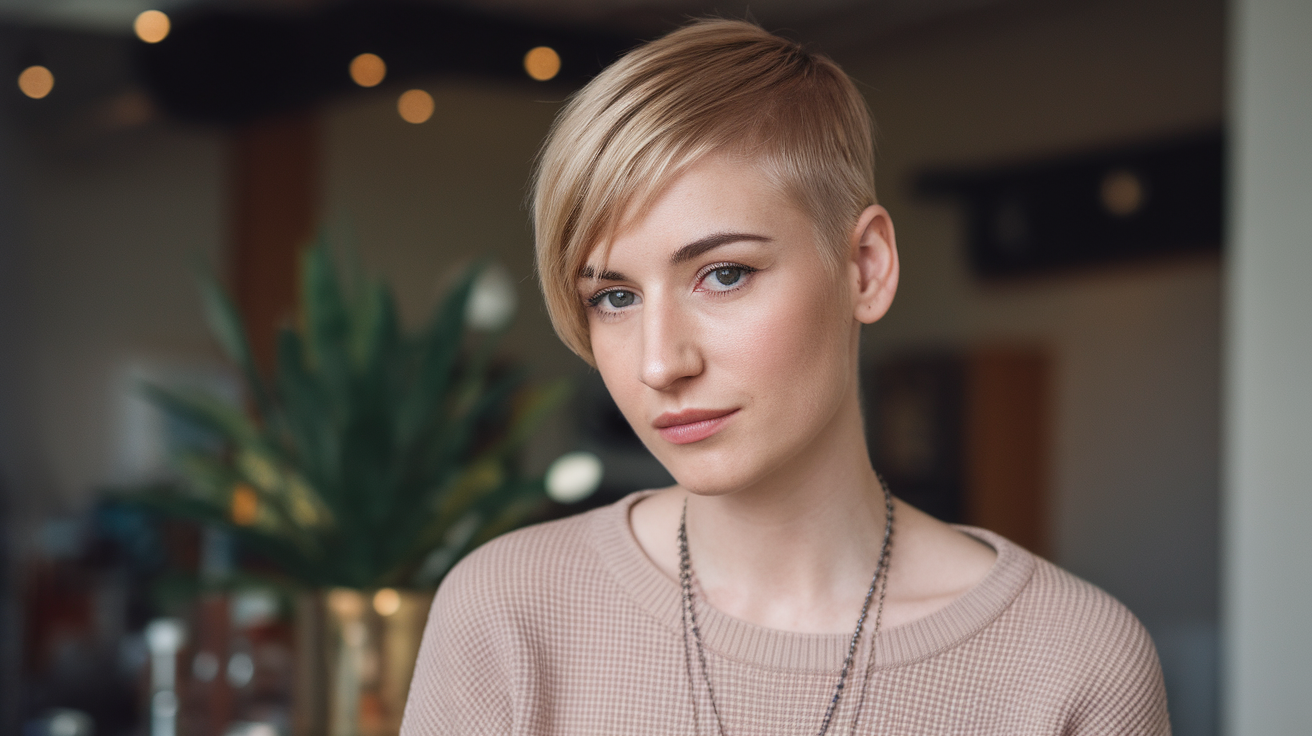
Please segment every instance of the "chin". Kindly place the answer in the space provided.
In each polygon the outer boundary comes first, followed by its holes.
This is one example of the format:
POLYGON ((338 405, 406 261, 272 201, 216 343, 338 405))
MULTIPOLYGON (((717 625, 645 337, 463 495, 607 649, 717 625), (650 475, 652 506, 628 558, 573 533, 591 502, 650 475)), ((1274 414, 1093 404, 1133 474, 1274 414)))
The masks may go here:
POLYGON ((696 495, 712 497, 729 495, 753 484, 766 476, 776 464, 766 465, 756 452, 742 450, 726 443, 719 447, 694 448, 690 446, 660 448, 663 452, 653 453, 675 479, 679 486, 696 495))
POLYGON ((705 483, 703 478, 692 478, 686 481, 679 475, 675 475, 675 479, 679 486, 693 495, 704 497, 718 497, 731 495, 742 487, 738 484, 732 483, 721 483, 717 482, 705 483))

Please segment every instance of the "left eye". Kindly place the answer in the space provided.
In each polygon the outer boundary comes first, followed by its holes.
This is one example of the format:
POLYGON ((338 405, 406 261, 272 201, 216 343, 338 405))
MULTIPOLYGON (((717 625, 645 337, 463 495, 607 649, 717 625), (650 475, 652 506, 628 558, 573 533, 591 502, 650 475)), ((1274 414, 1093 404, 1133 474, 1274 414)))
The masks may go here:
POLYGON ((724 266, 713 270, 705 277, 704 282, 711 290, 724 291, 737 286, 742 280, 748 269, 737 266, 724 266))
POLYGON ((742 275, 742 269, 730 267, 718 269, 714 272, 714 276, 719 283, 723 285, 731 285, 739 281, 742 275))

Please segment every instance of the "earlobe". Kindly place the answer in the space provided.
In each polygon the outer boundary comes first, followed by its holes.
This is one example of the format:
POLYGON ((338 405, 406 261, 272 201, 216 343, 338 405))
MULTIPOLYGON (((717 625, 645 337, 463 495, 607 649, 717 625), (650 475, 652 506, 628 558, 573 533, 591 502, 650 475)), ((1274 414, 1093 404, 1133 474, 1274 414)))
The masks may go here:
POLYGON ((864 210, 859 218, 850 240, 850 263, 854 279, 854 317, 862 323, 869 324, 877 321, 887 313, 896 291, 899 275, 899 266, 893 224, 887 210, 879 205, 871 205, 864 210))

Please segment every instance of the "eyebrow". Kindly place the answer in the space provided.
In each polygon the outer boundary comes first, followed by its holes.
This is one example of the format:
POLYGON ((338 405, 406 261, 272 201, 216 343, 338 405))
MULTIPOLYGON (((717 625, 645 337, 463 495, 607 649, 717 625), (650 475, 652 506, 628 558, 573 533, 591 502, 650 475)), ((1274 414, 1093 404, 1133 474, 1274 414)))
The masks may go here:
POLYGON ((670 259, 670 265, 677 265, 693 259, 700 255, 713 249, 729 243, 744 241, 769 242, 773 239, 763 235, 734 232, 724 232, 709 235, 682 247, 673 254, 670 259))
MULTIPOLYGON (((733 232, 722 232, 706 236, 681 247, 670 258, 670 265, 677 265, 691 260, 711 250, 730 243, 746 241, 761 242, 772 242, 773 239, 767 236, 749 233, 733 232)), ((585 279, 594 279, 612 281, 621 281, 628 280, 624 275, 616 271, 604 270, 598 273, 590 266, 583 266, 578 277, 585 279)))
POLYGON ((580 270, 579 277, 581 280, 594 279, 608 281, 623 281, 628 279, 624 275, 618 272, 609 270, 604 270, 599 273, 595 272, 592 266, 585 266, 580 270))

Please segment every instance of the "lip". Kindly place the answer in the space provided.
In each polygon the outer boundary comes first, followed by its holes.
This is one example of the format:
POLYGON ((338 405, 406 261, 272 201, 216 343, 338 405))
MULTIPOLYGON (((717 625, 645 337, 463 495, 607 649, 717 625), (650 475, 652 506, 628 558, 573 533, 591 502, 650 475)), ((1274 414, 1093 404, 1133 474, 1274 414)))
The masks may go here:
POLYGON ((717 433, 739 409, 690 409, 678 412, 668 412, 659 416, 652 423, 664 439, 674 444, 688 444, 703 440, 717 433))

